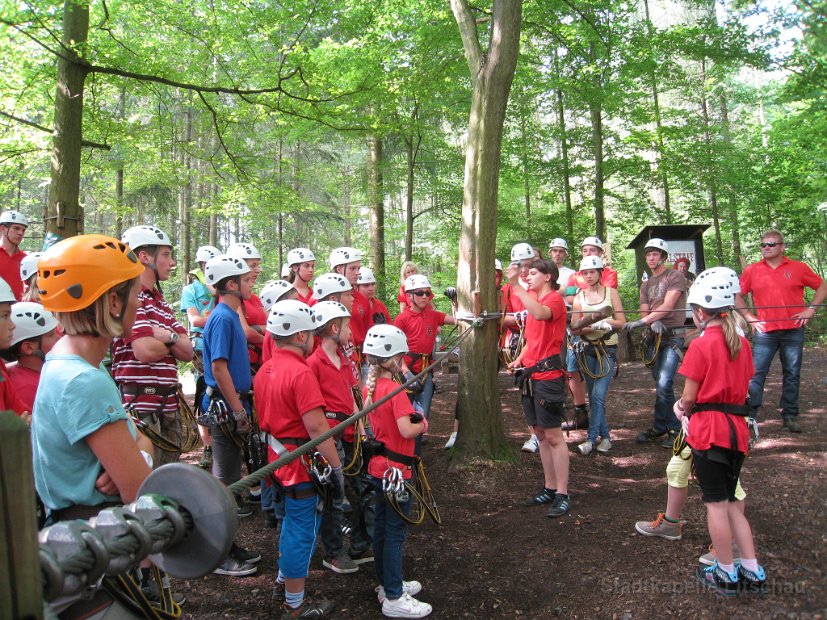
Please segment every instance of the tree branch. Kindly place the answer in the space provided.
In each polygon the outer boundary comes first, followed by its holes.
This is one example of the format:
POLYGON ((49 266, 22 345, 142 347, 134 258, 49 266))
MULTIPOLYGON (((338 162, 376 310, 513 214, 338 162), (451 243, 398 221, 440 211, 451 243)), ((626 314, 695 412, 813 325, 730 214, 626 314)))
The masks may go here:
MULTIPOLYGON (((16 122, 33 128, 46 133, 53 134, 53 129, 14 115, 0 109, 0 116, 7 118, 16 122)), ((90 141, 86 140, 82 140, 81 146, 89 148, 95 148, 105 150, 111 150, 111 146, 107 144, 90 141)))
POLYGON ((483 61, 483 52, 479 40, 475 20, 468 4, 467 0, 451 0, 451 7, 458 25, 468 66, 472 79, 476 81, 482 67, 483 61))

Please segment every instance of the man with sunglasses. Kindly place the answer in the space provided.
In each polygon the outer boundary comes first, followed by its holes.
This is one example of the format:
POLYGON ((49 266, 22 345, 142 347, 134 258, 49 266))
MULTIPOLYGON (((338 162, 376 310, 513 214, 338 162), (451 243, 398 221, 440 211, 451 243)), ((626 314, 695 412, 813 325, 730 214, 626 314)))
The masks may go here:
MULTIPOLYGON (((404 287, 408 305, 407 309, 396 317, 394 325, 403 331, 407 338, 409 350, 403 358, 402 369, 406 380, 417 374, 430 363, 430 357, 434 350, 438 327, 447 324, 456 324, 456 318, 431 308, 431 300, 433 296, 428 278, 421 274, 413 274, 405 280, 404 287)), ((414 408, 428 418, 434 390, 432 373, 428 373, 424 378, 409 388, 414 408)), ((416 452, 420 454, 421 435, 417 440, 416 452)))
POLYGON ((780 404, 784 427, 795 434, 803 431, 798 421, 800 374, 806 325, 814 316, 827 295, 827 284, 807 264, 786 258, 783 234, 776 230, 769 230, 762 235, 760 244, 762 260, 748 265, 740 277, 741 291, 736 297, 736 306, 753 331, 753 357, 755 372, 749 387, 749 400, 755 418, 763 400, 764 383, 773 358, 779 352, 783 378, 780 404), (804 287, 815 290, 811 305, 806 305, 804 301, 804 287), (752 293, 753 307, 748 307, 743 297, 752 293))

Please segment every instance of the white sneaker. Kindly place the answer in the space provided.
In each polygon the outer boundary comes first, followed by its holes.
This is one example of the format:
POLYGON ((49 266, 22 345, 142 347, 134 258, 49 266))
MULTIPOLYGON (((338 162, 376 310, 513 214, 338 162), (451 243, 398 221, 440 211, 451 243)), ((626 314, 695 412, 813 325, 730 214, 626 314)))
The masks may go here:
POLYGON ((432 606, 426 603, 417 600, 405 592, 401 597, 395 600, 387 599, 382 603, 382 614, 387 617, 400 618, 423 618, 429 615, 432 611, 432 606))
POLYGON ((522 452, 535 453, 539 450, 539 443, 536 435, 532 434, 530 438, 523 444, 522 448, 522 452))
MULTIPOLYGON (((420 582, 413 580, 415 581, 403 581, 403 593, 412 596, 417 594, 422 590, 422 586, 420 582)), ((386 598, 384 587, 380 585, 375 590, 379 603, 383 604, 386 598)))
POLYGON ((457 437, 457 432, 455 431, 453 432, 452 432, 449 438, 444 447, 444 449, 448 449, 452 448, 455 444, 457 437))
POLYGON ((579 445, 578 449, 582 455, 587 455, 591 453, 594 447, 591 441, 587 440, 579 445))
POLYGON ((605 454, 611 449, 611 441, 607 438, 603 438, 596 448, 597 452, 605 454))

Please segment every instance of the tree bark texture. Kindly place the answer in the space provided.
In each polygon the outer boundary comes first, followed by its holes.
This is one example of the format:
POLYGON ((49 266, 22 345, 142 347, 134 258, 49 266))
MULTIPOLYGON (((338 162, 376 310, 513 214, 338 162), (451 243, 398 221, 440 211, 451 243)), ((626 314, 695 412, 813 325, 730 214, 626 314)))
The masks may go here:
POLYGON ((63 31, 61 42, 61 55, 58 61, 57 82, 55 106, 53 144, 51 158, 51 180, 44 224, 44 231, 54 233, 64 238, 83 233, 83 210, 79 201, 84 85, 88 71, 80 61, 79 52, 87 40, 89 23, 89 6, 87 1, 66 0, 64 4, 63 31))
MULTIPOLYGON (((599 99, 602 87, 600 74, 595 71, 594 84, 594 91, 590 99, 590 114, 594 163, 594 197, 595 233, 601 240, 606 241, 605 226, 605 194, 604 185, 605 181, 603 145, 602 112, 602 103, 599 99)), ((590 62, 596 65, 597 61, 596 43, 591 43, 589 52, 590 62)))
POLYGON ((381 138, 371 135, 368 139, 368 172, 369 194, 370 224, 370 261, 377 280, 377 296, 383 299, 385 295, 385 229, 383 163, 383 146, 381 138))
MULTIPOLYGON (((471 76, 472 96, 467 141, 457 283, 459 307, 463 312, 496 311, 499 304, 494 285, 494 250, 496 242, 498 185, 504 120, 519 49, 522 8, 522 0, 494 0, 488 51, 481 48, 474 18, 466 0, 451 0, 452 9, 459 28, 471 76)), ((507 447, 502 427, 500 398, 496 379, 498 370, 498 321, 487 320, 465 339, 461 347, 458 393, 461 432, 456 446, 456 460, 462 462, 473 456, 495 458, 503 455, 507 447)))

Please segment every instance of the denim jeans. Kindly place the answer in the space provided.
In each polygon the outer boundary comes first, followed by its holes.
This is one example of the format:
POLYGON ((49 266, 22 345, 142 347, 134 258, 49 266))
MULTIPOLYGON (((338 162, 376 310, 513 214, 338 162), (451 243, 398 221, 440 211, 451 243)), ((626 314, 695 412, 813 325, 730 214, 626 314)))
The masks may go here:
MULTIPOLYGON (((342 551, 344 542, 344 535, 342 530, 343 518, 343 503, 344 497, 333 499, 330 506, 325 508, 323 512, 320 530, 320 535, 324 549, 324 553, 326 560, 332 558, 342 551)), ((337 439, 335 442, 340 461, 345 464, 345 458, 341 440, 337 439)))
MULTIPOLYGON (((423 391, 413 396, 412 401, 415 410, 423 414, 426 419, 429 418, 431 404, 434 392, 434 385, 432 376, 429 372, 423 380, 423 391)), ((415 439, 415 455, 421 455, 422 434, 415 439)))
MULTIPOLYGON (((386 501, 382 486, 382 479, 372 478, 375 498, 375 525, 373 542, 375 571, 380 584, 384 587, 387 598, 393 600, 397 599, 403 595, 402 551, 407 529, 407 524, 386 501)), ((402 505, 405 515, 409 514, 411 503, 410 499, 402 505)))
POLYGON ((604 439, 609 439, 609 428, 605 413, 606 398, 610 384, 615 375, 616 361, 615 357, 616 353, 615 348, 606 348, 606 355, 599 360, 595 355, 585 355, 587 367, 591 374, 599 375, 608 370, 604 376, 597 378, 590 377, 588 373, 584 373, 588 391, 590 410, 588 440, 595 444, 598 436, 604 439))
POLYGON ((783 380, 780 404, 782 417, 796 417, 799 412, 799 399, 800 377, 805 336, 804 327, 795 329, 777 330, 765 333, 755 332, 753 339, 753 358, 755 373, 750 382, 749 389, 750 404, 755 415, 763 402, 764 383, 775 354, 779 352, 783 380))
MULTIPOLYGON (((668 430, 680 431, 680 424, 674 414, 673 407, 676 400, 673 385, 674 376, 680 364, 682 356, 680 352, 684 341, 681 337, 670 337, 667 342, 663 342, 657 354, 656 362, 651 369, 652 375, 656 382, 656 396, 653 429, 662 434, 668 430)), ((650 356, 652 351, 651 346, 649 350, 650 356)))
MULTIPOLYGON (((370 549, 372 545, 375 516, 374 491, 370 478, 365 471, 352 476, 345 477, 346 488, 350 498, 352 509, 351 516, 350 551, 355 554, 360 554, 370 549)), ((343 445, 345 457, 344 463, 349 463, 353 460, 354 443, 344 441, 343 445)))

